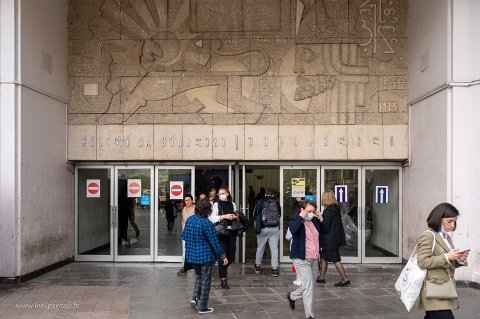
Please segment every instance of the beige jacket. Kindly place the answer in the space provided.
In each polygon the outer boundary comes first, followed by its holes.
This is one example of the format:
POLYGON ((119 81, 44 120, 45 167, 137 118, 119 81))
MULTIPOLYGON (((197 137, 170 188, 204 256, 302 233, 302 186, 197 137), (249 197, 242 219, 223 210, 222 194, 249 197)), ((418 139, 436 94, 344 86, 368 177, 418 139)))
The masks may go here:
MULTIPOLYGON (((450 252, 448 247, 440 235, 432 230, 430 231, 425 231, 419 238, 417 249, 417 258, 418 266, 422 269, 427 269, 426 281, 442 284, 449 280, 449 273, 453 278, 456 268, 462 266, 458 261, 450 261, 449 264, 443 254, 450 252), (433 253, 432 252, 433 238, 435 235, 435 247, 433 253)), ((438 310, 459 309, 458 298, 445 300, 437 299, 427 299, 426 296, 425 281, 421 290, 419 308, 430 311, 438 310)), ((454 247, 451 237, 449 235, 447 239, 453 249, 454 247)), ((467 265, 465 262, 463 265, 467 265)))

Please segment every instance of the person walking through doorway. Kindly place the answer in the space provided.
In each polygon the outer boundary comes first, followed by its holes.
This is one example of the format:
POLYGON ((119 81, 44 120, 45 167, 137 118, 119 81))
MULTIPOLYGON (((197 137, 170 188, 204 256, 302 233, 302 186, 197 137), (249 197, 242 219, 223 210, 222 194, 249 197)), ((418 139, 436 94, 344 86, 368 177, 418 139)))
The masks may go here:
POLYGON ((313 301, 314 285, 318 272, 319 236, 328 230, 322 223, 323 218, 321 213, 316 210, 316 205, 313 201, 307 200, 303 200, 300 204, 300 212, 288 218, 288 226, 292 234, 293 240, 291 244, 290 258, 292 259, 298 276, 299 276, 302 285, 292 292, 287 294, 289 305, 293 311, 295 308, 295 300, 299 299, 303 299, 305 314, 306 318, 310 319, 314 318, 313 301))
POLYGON ((336 199, 333 191, 329 190, 322 193, 322 204, 325 208, 323 212, 323 222, 329 230, 329 232, 325 234, 321 234, 320 241, 321 251, 320 255, 321 265, 321 269, 319 277, 317 279, 317 283, 326 283, 325 276, 328 266, 328 262, 333 262, 337 270, 341 277, 341 281, 334 285, 338 287, 342 287, 350 285, 350 281, 347 277, 345 270, 341 262, 341 259, 339 251, 339 247, 346 245, 346 239, 339 206, 336 199))
MULTIPOLYGON (((219 187, 218 197, 220 201, 213 203, 212 212, 209 218, 212 223, 216 223, 222 220, 227 220, 227 226, 231 226, 232 220, 238 218, 238 217, 235 213, 237 209, 235 204, 232 200, 228 186, 223 186, 219 187)), ((221 289, 230 289, 227 280, 227 274, 228 268, 233 262, 235 258, 236 244, 236 234, 232 232, 225 236, 219 237, 219 240, 223 250, 228 260, 227 264, 218 263, 218 273, 221 280, 221 289)))
POLYGON ((280 223, 281 212, 280 203, 274 197, 274 195, 271 189, 266 189, 265 196, 257 201, 254 211, 255 224, 255 232, 257 235, 257 248, 254 269, 257 274, 259 273, 263 257, 267 242, 268 242, 271 254, 272 277, 278 277, 278 247, 280 235, 279 225, 280 223))

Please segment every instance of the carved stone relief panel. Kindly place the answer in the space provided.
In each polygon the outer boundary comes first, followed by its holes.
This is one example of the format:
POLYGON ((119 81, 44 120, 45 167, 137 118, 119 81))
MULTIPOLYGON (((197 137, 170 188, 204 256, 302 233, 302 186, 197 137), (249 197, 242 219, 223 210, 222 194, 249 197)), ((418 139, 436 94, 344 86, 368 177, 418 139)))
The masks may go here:
MULTIPOLYGON (((322 134, 314 128, 321 124, 331 130, 333 126, 348 127, 348 131, 366 135, 377 126, 408 125, 407 92, 407 17, 408 0, 84 0, 70 0, 68 18, 69 53, 68 78, 69 91, 68 122, 69 126, 98 125, 97 131, 112 129, 117 126, 153 125, 155 133, 158 126, 204 126, 213 139, 212 127, 228 125, 244 129, 244 154, 238 150, 239 159, 251 157, 247 132, 256 132, 252 126, 263 127, 277 137, 292 131, 286 125, 312 125, 314 134, 322 134)), ((181 156, 154 143, 151 152, 139 152, 158 159, 192 159, 201 157, 217 159, 212 155, 221 150, 210 147, 210 153, 199 155, 181 147, 181 156)), ((355 148, 349 143, 348 158, 378 158, 379 150, 367 143, 355 148)), ((329 159, 347 159, 340 143, 336 148, 312 148, 313 159, 319 158, 319 150, 325 151, 329 159)), ((276 141, 276 155, 262 148, 255 151, 264 159, 287 158, 290 150, 280 148, 276 141)), ((97 153, 102 158, 119 156, 120 148, 108 153, 103 146, 97 153)), ((393 146, 402 155, 407 140, 393 146)), ((133 159, 131 149, 121 155, 133 159)))

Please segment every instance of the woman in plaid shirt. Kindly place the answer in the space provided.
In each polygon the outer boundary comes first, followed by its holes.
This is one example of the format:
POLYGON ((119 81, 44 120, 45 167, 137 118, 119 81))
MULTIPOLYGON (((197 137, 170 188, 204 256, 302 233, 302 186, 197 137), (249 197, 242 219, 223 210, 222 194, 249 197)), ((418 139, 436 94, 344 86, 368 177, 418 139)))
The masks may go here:
POLYGON ((228 260, 225 256, 219 241, 216 235, 213 225, 207 217, 211 212, 211 204, 206 200, 199 200, 196 205, 195 214, 188 218, 182 233, 182 238, 185 242, 185 252, 186 260, 193 265, 195 272, 197 276, 194 289, 191 303, 192 307, 198 309, 199 314, 209 313, 215 310, 207 306, 210 292, 212 267, 216 259, 221 263, 228 265, 228 260))

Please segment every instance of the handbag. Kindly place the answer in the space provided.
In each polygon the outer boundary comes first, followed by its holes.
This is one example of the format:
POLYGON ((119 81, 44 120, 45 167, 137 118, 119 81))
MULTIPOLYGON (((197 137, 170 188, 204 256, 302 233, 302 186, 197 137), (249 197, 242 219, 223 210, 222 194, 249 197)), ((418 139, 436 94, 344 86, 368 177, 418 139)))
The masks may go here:
POLYGON ((244 233, 245 233, 249 226, 249 221, 241 211, 237 211, 233 213, 238 216, 238 218, 233 220, 232 222, 231 229, 234 234, 239 237, 242 237, 244 233))
POLYGON ((228 235, 228 231, 227 227, 226 220, 220 220, 219 222, 215 223, 214 222, 214 227, 217 237, 225 236, 228 235))
MULTIPOLYGON (((416 245, 407 263, 400 274, 395 284, 395 288, 407 310, 410 311, 413 306, 418 298, 424 281, 428 270, 420 269, 417 263, 417 255, 416 251, 417 247, 416 245)), ((435 247, 435 236, 432 231, 433 238, 432 253, 435 247)))
POLYGON ((426 281, 426 298, 429 299, 453 299, 458 298, 455 285, 453 280, 450 278, 451 279, 442 284, 437 284, 432 282, 426 281))

